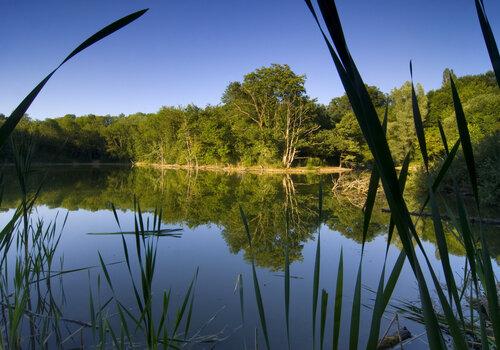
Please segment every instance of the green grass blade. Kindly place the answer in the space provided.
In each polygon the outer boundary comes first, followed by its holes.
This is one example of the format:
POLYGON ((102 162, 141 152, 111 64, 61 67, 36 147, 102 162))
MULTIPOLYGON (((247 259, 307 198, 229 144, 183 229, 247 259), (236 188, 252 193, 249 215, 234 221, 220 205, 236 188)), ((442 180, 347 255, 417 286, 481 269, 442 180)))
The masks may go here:
POLYGON ((429 194, 431 206, 432 218, 437 245, 444 274, 447 286, 450 302, 453 297, 458 312, 462 321, 464 320, 462 309, 458 292, 450 262, 447 244, 443 227, 435 195, 430 185, 429 194))
POLYGON ((384 262, 382 270, 376 295, 375 302, 373 310, 369 336, 366 349, 376 349, 378 342, 381 320, 384 310, 382 309, 383 305, 385 275, 386 261, 384 262))
POLYGON ((372 213, 374 206, 376 198, 379 181, 380 177, 378 171, 375 166, 372 170, 370 178, 367 196, 364 207, 364 219, 363 224, 362 243, 362 247, 361 254, 363 254, 367 235, 371 218, 372 213))
POLYGON ((340 332, 340 328, 342 307, 343 285, 343 251, 341 247, 341 250, 338 267, 335 296, 334 307, 333 335, 332 348, 334 350, 338 350, 338 344, 340 332))
POLYGON ((144 14, 148 9, 144 9, 131 14, 120 19, 112 23, 99 31, 87 39, 74 50, 50 73, 30 92, 16 108, 5 122, 0 128, 0 147, 3 146, 7 139, 26 112, 34 100, 54 73, 65 63, 74 56, 85 49, 104 38, 127 25, 134 21, 144 14))
POLYGON ((442 121, 438 120, 438 127, 440 134, 441 139, 445 150, 445 152, 448 156, 449 152, 449 149, 446 136, 441 122, 442 121))
POLYGON ((413 82, 413 74, 412 63, 410 60, 410 69, 412 96, 412 107, 413 111, 414 123, 416 131, 417 138, 419 143, 420 149, 426 170, 428 171, 429 167, 429 163, 426 144, 423 124, 421 115, 415 90, 413 82))
POLYGON ((485 42, 495 74, 498 86, 500 87, 500 56, 498 48, 485 11, 484 5, 482 0, 475 0, 475 4, 478 17, 485 42))
POLYGON ((116 209, 113 203, 110 203, 114 216, 115 220, 117 224, 121 231, 121 227, 119 219, 117 213, 116 209))
POLYGON ((387 201, 393 214, 393 218, 409 261, 418 282, 419 290, 424 312, 425 322, 429 344, 434 348, 444 348, 444 342, 441 335, 436 315, 432 307, 432 302, 426 282, 412 243, 412 237, 418 237, 399 187, 393 160, 383 129, 374 106, 364 83, 347 49, 347 45, 342 32, 342 28, 334 1, 327 0, 319 0, 320 8, 325 22, 331 33, 332 39, 339 55, 332 48, 323 31, 310 1, 305 0, 318 25, 326 42, 358 122, 372 154, 380 174, 387 201))
POLYGON ((103 28, 94 34, 83 42, 68 55, 58 67, 58 68, 77 54, 90 46, 113 33, 129 24, 137 19, 149 10, 147 9, 143 9, 128 15, 118 20, 103 28))
MULTIPOLYGON (((265 340, 266 346, 268 350, 270 349, 270 345, 265 314, 265 311, 263 303, 259 284, 256 271, 254 259, 253 252, 252 253, 252 258, 251 260, 254 288, 259 314, 261 326, 263 331, 265 340)), ((242 218, 249 243, 250 249, 252 251, 252 241, 247 219, 242 207, 239 205, 240 214, 242 218)))
POLYGON ((461 102, 453 79, 450 74, 450 82, 456 118, 457 126, 459 132, 462 149, 464 156, 469 175, 469 179, 472 187, 472 189, 478 210, 479 210, 479 197, 478 190, 477 175, 474 158, 472 146, 468 129, 467 123, 461 102))
POLYGON ((406 259, 406 254, 404 250, 402 250, 399 255, 394 266, 392 271, 387 281, 386 285, 384 289, 383 301, 383 305, 382 310, 386 309, 391 297, 398 280, 406 259))
POLYGON ((488 303, 488 310, 492 325, 494 335, 495 339, 496 348, 499 349, 500 347, 500 310, 498 300, 497 283, 496 285, 495 275, 491 265, 491 260, 488 249, 487 243, 484 237, 484 234, 480 233, 482 248, 482 262, 484 278, 485 283, 484 288, 488 303))
POLYGON ((322 186, 320 183, 319 192, 318 221, 318 229, 317 244, 316 248, 314 269, 313 276, 313 285, 312 308, 312 327, 313 345, 313 349, 315 348, 316 338, 316 320, 319 288, 320 270, 321 246, 321 232, 320 232, 322 205, 322 186))
POLYGON ((358 349, 359 335, 360 317, 361 299, 362 265, 363 260, 361 256, 358 270, 353 298, 351 314, 350 330, 349 337, 349 349, 352 350, 358 349))
POLYGON ((237 283, 237 287, 239 294, 240 307, 240 311, 242 323, 244 326, 245 322, 244 302, 244 301, 243 278, 241 272, 238 276, 237 283))
POLYGON ((321 309, 320 314, 321 312, 320 321, 320 349, 323 349, 324 340, 325 328, 327 311, 328 301, 328 293, 323 289, 322 288, 321 305, 321 309))
POLYGON ((175 337, 178 329, 183 318, 184 317, 188 302, 189 302, 194 284, 197 278, 198 270, 197 268, 197 270, 194 277, 190 284, 186 293, 185 293, 183 301, 180 308, 177 313, 175 324, 172 336, 175 337))
POLYGON ((289 316, 290 294, 290 272, 289 249, 289 214, 287 210, 285 213, 286 228, 285 231, 286 236, 285 243, 285 251, 284 274, 285 276, 284 280, 285 302, 285 317, 286 324, 287 342, 289 350, 290 348, 290 339, 289 316))
POLYGON ((99 251, 98 250, 98 255, 101 266, 107 282, 110 288, 113 292, 114 294, 114 288, 110 278, 110 276, 106 266, 99 251))

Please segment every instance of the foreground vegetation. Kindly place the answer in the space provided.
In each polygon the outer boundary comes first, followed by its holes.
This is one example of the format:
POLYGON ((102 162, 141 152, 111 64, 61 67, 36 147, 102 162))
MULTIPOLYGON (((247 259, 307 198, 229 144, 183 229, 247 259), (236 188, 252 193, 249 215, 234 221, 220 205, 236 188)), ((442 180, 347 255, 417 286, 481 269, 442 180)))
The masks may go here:
MULTIPOLYGON (((420 210, 428 206, 432 214, 433 231, 441 259, 441 271, 445 281, 439 281, 436 268, 432 266, 422 245, 422 229, 410 216, 404 193, 413 148, 403 152, 401 172, 396 171, 397 151, 393 157, 386 134, 390 120, 387 103, 385 116, 381 119, 376 100, 363 81, 349 52, 335 4, 324 0, 319 0, 320 10, 330 38, 324 33, 311 0, 305 0, 322 33, 347 94, 353 114, 358 123, 374 164, 370 177, 361 230, 361 253, 353 296, 349 334, 349 349, 356 349, 360 344, 360 318, 364 252, 379 183, 381 183, 391 215, 388 231, 388 245, 394 239, 400 241, 402 249, 392 269, 384 261, 375 295, 366 347, 372 350, 380 346, 381 324, 403 266, 407 260, 418 284, 420 303, 406 308, 411 310, 410 318, 421 321, 425 327, 428 346, 433 349, 445 349, 447 339, 456 349, 481 348, 500 348, 500 313, 496 280, 484 231, 481 226, 477 235, 472 232, 462 194, 458 189, 458 182, 453 183, 455 214, 450 210, 452 229, 465 249, 466 264, 463 278, 459 281, 449 262, 449 249, 437 200, 438 190, 460 147, 473 198, 475 214, 481 217, 481 199, 472 143, 474 138, 466 119, 466 112, 452 74, 448 76, 457 134, 445 130, 444 123, 437 123, 444 154, 442 162, 433 175, 431 167, 432 153, 424 125, 417 91, 410 82, 412 115, 423 166, 427 196, 420 210), (456 140, 452 145, 446 140, 456 140)), ((190 333, 190 322, 193 309, 193 288, 197 278, 196 272, 176 312, 170 317, 170 292, 164 292, 159 310, 153 308, 154 294, 151 287, 155 276, 157 240, 161 232, 162 212, 156 209, 152 222, 144 222, 140 206, 134 200, 135 257, 132 261, 116 210, 112 207, 122 237, 123 251, 131 282, 130 292, 135 298, 135 306, 124 306, 117 295, 106 263, 98 252, 102 278, 111 294, 109 299, 95 299, 92 284, 89 294, 90 323, 64 319, 55 300, 51 283, 53 277, 65 272, 53 273, 53 257, 59 239, 54 226, 40 222, 33 225, 29 219, 40 192, 40 186, 29 192, 27 185, 31 169, 31 147, 12 143, 12 153, 22 198, 19 208, 1 232, 2 272, 1 294, 2 308, 0 346, 11 348, 60 345, 85 329, 92 331, 91 343, 98 347, 118 347, 178 348, 185 345, 218 342, 217 336, 198 337, 199 332, 190 333), (61 337, 61 323, 79 323, 81 328, 70 332, 66 338, 61 337), (114 326, 108 319, 111 313, 119 317, 114 326), (13 256, 14 264, 6 263, 13 256), (9 273, 9 266, 14 266, 13 272, 9 273)), ((321 223, 325 216, 322 185, 320 185, 316 212, 318 233, 312 290, 312 348, 322 348, 326 336, 330 337, 333 349, 338 348, 343 292, 343 254, 339 256, 334 294, 320 282, 321 256, 321 223), (327 331, 326 324, 330 295, 334 295, 332 333, 327 331)), ((249 249, 253 283, 260 324, 260 335, 256 332, 256 347, 260 336, 268 350, 274 344, 267 328, 265 298, 261 291, 255 263, 255 246, 254 223, 248 220, 247 203, 243 203, 238 209, 249 249)), ((283 95, 273 110, 284 109, 285 125, 295 124, 298 134, 311 134, 304 112, 310 108, 303 90, 293 90, 291 95, 283 95), (291 123, 292 116, 300 116, 296 124, 291 123)), ((284 325, 289 345, 292 335, 290 331, 290 236, 294 233, 289 224, 294 209, 286 207, 283 214, 284 325)), ((55 69, 26 98, 0 128, 0 145, 4 145, 36 96, 54 73, 55 69)), ((500 57, 480 0, 475 0, 476 8, 495 73, 496 81, 500 84, 500 57)), ((115 22, 87 40, 66 58, 61 65, 82 50, 141 16, 144 10, 115 22)), ((284 166, 290 166, 290 155, 294 155, 295 138, 285 136, 279 158, 284 166)), ((272 140, 276 120, 267 121, 268 113, 255 115, 258 130, 267 131, 272 140)), ((231 99, 246 99, 245 82, 227 89, 231 99)), ((267 149, 265 141, 250 145, 250 150, 257 146, 259 158, 267 149)), ((193 145, 190 136, 184 139, 188 154, 193 155, 193 145)), ((242 292, 240 292, 243 328, 245 324, 242 292)), ((99 292, 102 279, 98 276, 96 284, 99 292)), ((238 286, 240 291, 243 278, 240 274, 238 286)), ((398 325, 396 339, 403 332, 398 325)))

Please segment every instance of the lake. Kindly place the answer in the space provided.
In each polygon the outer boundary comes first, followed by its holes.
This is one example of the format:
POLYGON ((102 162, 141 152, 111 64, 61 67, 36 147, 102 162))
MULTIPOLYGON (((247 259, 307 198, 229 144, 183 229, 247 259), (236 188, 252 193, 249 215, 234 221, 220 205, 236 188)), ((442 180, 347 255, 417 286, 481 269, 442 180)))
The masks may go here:
MULTIPOLYGON (((90 289, 96 305, 99 299, 113 324, 119 320, 113 304, 103 305, 113 295, 133 313, 138 311, 125 257, 121 235, 112 234, 120 231, 110 203, 115 206, 122 232, 134 231, 134 196, 143 213, 145 226, 153 227, 154 212, 161 213, 162 229, 180 229, 173 235, 145 238, 147 242, 156 241, 157 255, 153 287, 153 311, 161 311, 164 291, 171 290, 172 307, 181 305, 186 292, 198 269, 189 334, 199 341, 204 336, 216 336, 221 340, 214 344, 200 343, 193 347, 225 349, 253 348, 256 335, 261 348, 265 347, 256 301, 251 262, 254 258, 272 348, 287 348, 285 315, 284 268, 286 250, 290 260, 290 337, 293 349, 312 348, 312 326, 313 274, 318 234, 321 241, 320 289, 325 289, 329 295, 326 322, 325 346, 331 349, 331 335, 337 267, 341 250, 344 258, 344 291, 340 343, 340 348, 347 348, 349 328, 353 292, 361 253, 363 214, 359 198, 334 194, 331 189, 338 175, 227 174, 216 172, 190 172, 182 170, 158 170, 120 166, 54 166, 35 168, 31 186, 43 181, 43 186, 33 212, 32 223, 41 218, 46 226, 53 221, 61 237, 53 265, 55 271, 80 270, 53 277, 52 297, 65 318, 89 322, 92 316, 89 306, 90 289), (240 204, 246 214, 252 238, 252 249, 249 244, 239 209, 240 204), (323 188, 323 213, 318 226, 318 194, 320 181, 323 188), (107 267, 113 290, 109 287, 106 275, 101 267, 98 251, 107 267), (242 281, 244 325, 242 319, 238 279, 242 281), (287 233, 286 212, 289 216, 287 233), (68 216, 63 228, 66 212, 68 216)), ((374 295, 371 291, 376 289, 384 260, 387 241, 388 214, 381 211, 383 201, 379 200, 374 210, 364 254, 360 344, 367 340, 374 295)), ((13 169, 6 167, 1 219, 2 228, 9 221, 19 203, 19 192, 16 187, 13 169)), ((410 268, 406 263, 394 293, 394 301, 418 301, 418 288, 410 268)), ((432 222, 421 220, 424 247, 444 284, 438 252, 432 233, 432 222)), ((80 324, 66 323, 63 338, 66 349, 93 339, 90 330, 79 331, 80 324)), ((458 276, 464 273, 464 250, 454 236, 449 233, 450 261, 458 276)), ((488 230, 494 269, 498 276, 500 245, 494 227, 488 230)), ((135 235, 124 235, 132 262, 131 274, 138 278, 139 271, 135 256, 135 235)), ((388 268, 392 267, 400 251, 400 243, 395 234, 388 253, 388 268)), ((401 317, 398 321, 415 335, 423 333, 422 325, 401 317)), ((407 349, 425 349, 425 336, 406 345, 407 349)), ((381 333, 385 332, 394 315, 394 309, 389 308, 381 328, 381 333)), ((13 252, 8 266, 13 269, 13 252)))

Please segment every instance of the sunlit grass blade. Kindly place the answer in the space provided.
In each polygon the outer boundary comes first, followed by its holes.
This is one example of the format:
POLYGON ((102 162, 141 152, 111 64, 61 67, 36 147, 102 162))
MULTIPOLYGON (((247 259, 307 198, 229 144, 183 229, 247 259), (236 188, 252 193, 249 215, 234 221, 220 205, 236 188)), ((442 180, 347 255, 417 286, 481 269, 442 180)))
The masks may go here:
POLYGON ((450 154, 449 153, 449 149, 447 140, 442 124, 440 120, 438 120, 437 125, 438 123, 438 127, 440 134, 440 135, 445 151, 446 155, 450 154))
POLYGON ((413 74, 412 63, 410 60, 411 91, 412 95, 412 105, 414 121, 415 128, 417 137, 419 144, 420 149, 424 163, 426 171, 428 171, 429 167, 429 163, 426 144, 423 124, 421 115, 416 94, 413 82, 413 74))
POLYGON ((340 332, 341 318, 342 307, 343 285, 343 251, 341 247, 341 249, 337 274, 335 295, 334 308, 333 331, 332 350, 338 350, 338 345, 340 332))
POLYGON ((127 25, 134 21, 144 14, 148 9, 144 9, 133 13, 118 20, 105 27, 84 41, 74 50, 50 73, 32 90, 16 108, 5 122, 0 128, 0 147, 4 145, 7 139, 26 112, 34 100, 54 73, 66 62, 74 56, 85 49, 104 38, 127 25))
MULTIPOLYGON (((254 288, 259 314, 261 325, 264 335, 266 346, 268 350, 270 349, 270 345, 265 314, 260 288, 257 276, 253 254, 253 251, 251 260, 254 288)), ((240 213, 245 229, 251 252, 252 250, 252 240, 247 219, 242 207, 239 206, 240 213)), ((257 338, 256 340, 256 347, 257 345, 257 338)))
POLYGON ((498 86, 500 87, 500 56, 496 42, 493 33, 486 15, 486 13, 483 2, 482 0, 475 0, 475 4, 478 17, 485 42, 495 74, 498 86))
POLYGON ((328 294, 323 288, 322 291, 321 300, 320 321, 320 349, 323 349, 324 341, 325 328, 327 311, 328 301, 328 294))
POLYGON ((478 190, 477 175, 470 135, 468 129, 467 123, 461 102, 452 76, 450 74, 450 82, 457 124, 457 128, 459 132, 462 149, 468 172, 469 178, 476 203, 477 208, 479 209, 479 197, 478 190))

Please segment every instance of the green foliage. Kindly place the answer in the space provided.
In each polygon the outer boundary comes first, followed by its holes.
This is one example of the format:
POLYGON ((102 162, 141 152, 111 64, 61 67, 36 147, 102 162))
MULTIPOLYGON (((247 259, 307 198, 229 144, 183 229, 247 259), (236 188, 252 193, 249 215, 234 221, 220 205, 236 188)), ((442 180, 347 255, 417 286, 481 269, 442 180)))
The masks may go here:
MULTIPOLYGON (((407 153, 415 155, 414 150, 418 147, 413 118, 411 83, 406 81, 401 87, 393 89, 390 94, 390 105, 388 119, 388 138, 390 149, 396 163, 400 164, 403 160, 407 153)), ((427 98, 421 85, 417 83, 416 90, 416 94, 418 102, 418 106, 421 114, 424 120, 427 115, 427 98)))

